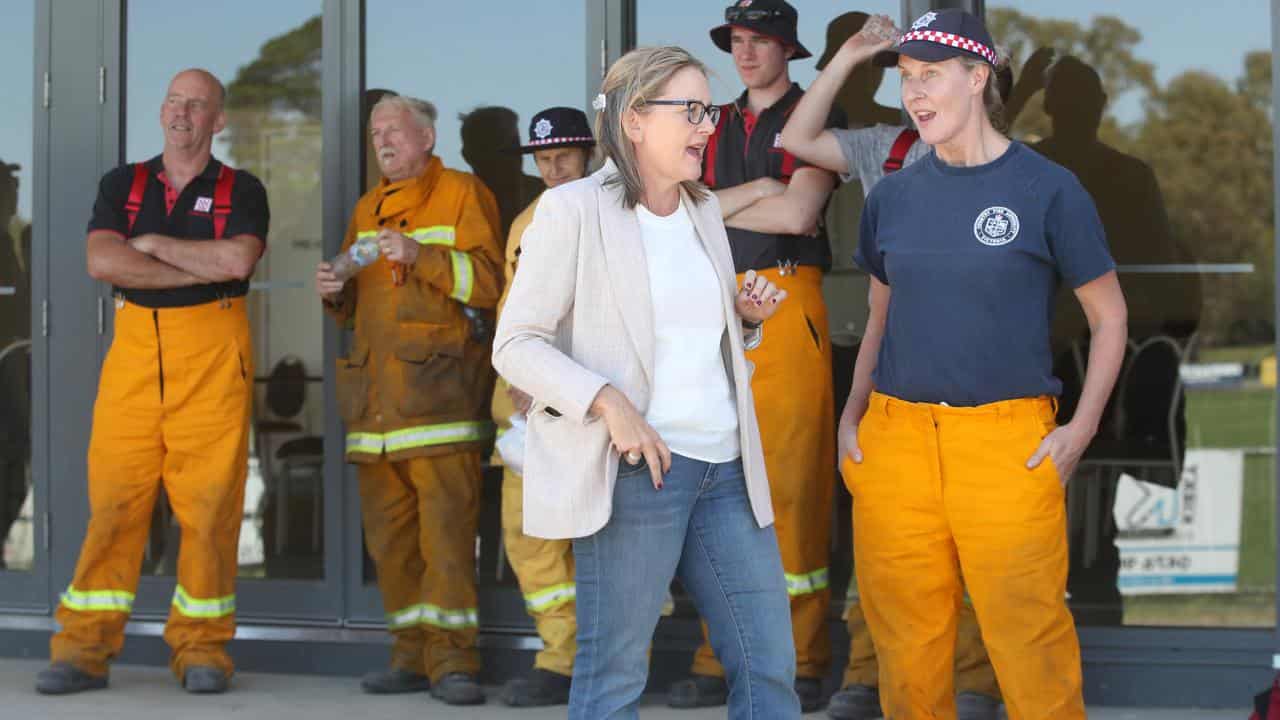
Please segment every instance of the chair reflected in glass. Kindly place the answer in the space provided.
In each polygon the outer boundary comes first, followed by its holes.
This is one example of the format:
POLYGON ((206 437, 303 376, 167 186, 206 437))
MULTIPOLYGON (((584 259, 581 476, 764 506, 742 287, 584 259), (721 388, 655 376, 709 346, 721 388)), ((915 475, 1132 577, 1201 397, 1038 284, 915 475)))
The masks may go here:
POLYGON ((310 432, 305 414, 308 384, 323 382, 321 377, 308 376, 303 362, 296 355, 286 355, 277 362, 268 376, 257 378, 265 386, 262 401, 257 404, 253 444, 264 487, 264 493, 260 503, 266 577, 314 578, 322 576, 323 522, 323 437, 310 432), (277 436, 290 436, 277 446, 273 441, 277 436), (300 513, 309 513, 305 522, 297 523, 300 513))

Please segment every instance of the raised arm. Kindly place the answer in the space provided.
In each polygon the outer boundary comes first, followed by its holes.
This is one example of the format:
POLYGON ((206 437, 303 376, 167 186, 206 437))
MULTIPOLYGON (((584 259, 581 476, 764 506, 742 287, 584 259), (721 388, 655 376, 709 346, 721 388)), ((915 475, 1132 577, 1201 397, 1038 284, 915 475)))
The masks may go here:
POLYGON ((797 104, 782 132, 782 143, 784 148, 800 159, 831 171, 842 174, 850 172, 845 157, 833 133, 825 125, 835 99, 854 68, 872 59, 875 54, 891 46, 897 34, 892 22, 886 15, 869 17, 862 29, 845 41, 797 104))

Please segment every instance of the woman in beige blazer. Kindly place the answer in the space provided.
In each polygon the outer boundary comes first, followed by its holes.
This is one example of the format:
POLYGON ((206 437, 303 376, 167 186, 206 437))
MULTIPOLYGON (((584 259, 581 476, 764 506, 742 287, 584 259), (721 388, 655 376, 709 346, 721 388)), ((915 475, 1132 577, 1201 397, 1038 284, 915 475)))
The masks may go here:
POLYGON ((545 191, 523 240, 520 264, 498 327, 493 364, 509 382, 532 396, 524 460, 524 532, 538 537, 575 539, 578 638, 569 715, 572 720, 633 718, 647 678, 648 648, 671 578, 678 576, 708 624, 713 646, 725 665, 730 686, 729 715, 735 718, 799 718, 788 605, 743 344, 764 342, 762 324, 786 297, 768 281, 750 274, 738 289, 719 206, 700 183, 702 153, 718 119, 702 64, 679 47, 635 49, 612 66, 597 101, 597 140, 609 162, 589 178, 545 191))

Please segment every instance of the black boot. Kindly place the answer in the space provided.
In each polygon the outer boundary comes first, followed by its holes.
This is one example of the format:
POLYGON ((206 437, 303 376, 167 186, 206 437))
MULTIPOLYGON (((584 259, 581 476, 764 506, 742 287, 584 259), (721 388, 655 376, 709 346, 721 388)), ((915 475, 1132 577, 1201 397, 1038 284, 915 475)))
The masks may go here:
POLYGON ((728 687, 725 678, 694 674, 690 678, 673 683, 669 690, 668 699, 668 705, 673 708, 687 709, 705 707, 712 707, 726 705, 728 696, 728 687))
POLYGON ((190 694, 220 694, 226 692, 229 686, 229 679, 226 673, 216 667, 202 666, 190 666, 184 672, 182 686, 190 694))
POLYGON ((882 717, 878 688, 870 686, 857 684, 851 684, 837 692, 831 697, 828 707, 828 716, 834 720, 876 720, 882 717))
POLYGON ((535 707, 567 704, 570 696, 571 678, 561 674, 538 668, 534 668, 530 673, 513 679, 506 684, 501 692, 501 699, 504 704, 514 707, 535 707))
POLYGON ((370 694, 398 694, 416 692, 424 692, 430 689, 430 683, 427 676, 418 674, 399 668, 392 668, 387 670, 370 672, 361 679, 361 686, 364 692, 370 694))
POLYGON ((475 676, 470 674, 462 673, 449 673, 431 685, 430 692, 431 696, 449 705, 478 705, 485 703, 485 696, 475 676))
POLYGON ((109 678, 105 675, 100 676, 90 674, 79 669, 67 662, 56 662, 38 673, 35 688, 38 693, 49 695, 61 695, 77 693, 82 691, 107 688, 109 678))
POLYGON ((794 688, 800 702, 802 713, 811 713, 821 709, 827 704, 822 691, 822 680, 817 678, 796 678, 794 688))
POLYGON ((958 720, 997 720, 1000 716, 999 710, 1001 704, 998 698, 975 692, 961 692, 956 696, 957 714, 958 720))

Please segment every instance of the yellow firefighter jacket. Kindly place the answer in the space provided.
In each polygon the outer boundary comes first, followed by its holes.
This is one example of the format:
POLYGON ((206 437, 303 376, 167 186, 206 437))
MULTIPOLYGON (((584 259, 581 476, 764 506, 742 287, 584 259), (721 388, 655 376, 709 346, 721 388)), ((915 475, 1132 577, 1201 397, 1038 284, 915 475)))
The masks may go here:
POLYGON ((492 193, 473 175, 444 168, 434 156, 421 176, 393 183, 385 179, 356 203, 344 242, 344 252, 359 238, 372 237, 385 227, 402 233, 420 243, 418 258, 411 267, 398 266, 381 257, 347 282, 337 302, 324 302, 327 311, 355 331, 349 355, 338 360, 336 381, 339 410, 347 426, 346 451, 347 461, 364 463, 484 449, 492 435, 489 409, 494 375, 489 361, 495 308, 503 288, 503 253, 498 236, 498 208, 492 193))

